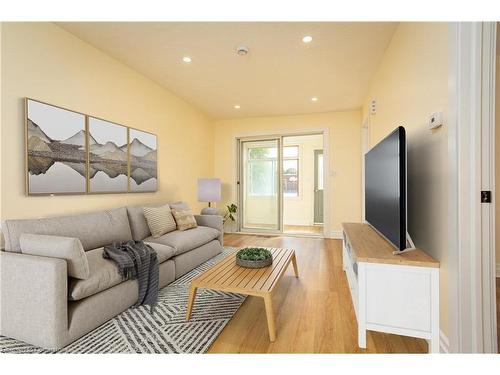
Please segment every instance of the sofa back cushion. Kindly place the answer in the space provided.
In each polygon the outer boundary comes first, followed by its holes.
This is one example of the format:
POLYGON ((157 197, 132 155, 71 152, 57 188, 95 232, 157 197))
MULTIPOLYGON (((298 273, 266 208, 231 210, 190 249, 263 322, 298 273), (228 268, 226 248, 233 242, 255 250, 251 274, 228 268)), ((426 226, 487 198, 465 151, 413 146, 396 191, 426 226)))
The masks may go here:
POLYGON ((67 272, 69 276, 79 279, 87 279, 89 276, 89 266, 86 254, 83 248, 80 240, 76 238, 24 233, 20 237, 20 241, 21 253, 26 254, 58 258, 67 260, 67 272))
POLYGON ((142 206, 127 206, 127 212, 130 225, 131 229, 132 236, 134 241, 140 241, 147 237, 151 236, 150 230, 145 217, 142 206))
POLYGON ((20 237, 22 233, 50 235, 77 238, 81 241, 82 246, 85 251, 105 246, 113 243, 132 240, 132 236, 126 208, 120 208, 92 213, 60 217, 37 219, 5 220, 4 224, 5 250, 12 252, 21 252, 20 243, 20 237))
POLYGON ((169 203, 169 205, 172 210, 176 209, 177 210, 189 210, 190 208, 187 202, 181 201, 176 201, 178 202, 169 203))

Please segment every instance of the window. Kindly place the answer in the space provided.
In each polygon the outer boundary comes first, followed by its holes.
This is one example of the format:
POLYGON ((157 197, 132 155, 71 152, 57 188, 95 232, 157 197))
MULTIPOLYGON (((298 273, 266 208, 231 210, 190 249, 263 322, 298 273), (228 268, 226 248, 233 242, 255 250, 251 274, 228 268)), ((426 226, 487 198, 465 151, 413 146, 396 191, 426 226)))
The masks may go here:
POLYGON ((299 146, 284 146, 283 149, 283 191, 285 197, 298 197, 299 195, 298 187, 299 179, 298 171, 299 169, 299 146))
POLYGON ((264 197, 275 196, 277 190, 275 178, 277 171, 277 148, 267 147, 256 147, 248 149, 247 159, 248 161, 248 182, 247 187, 249 196, 257 196, 264 197))

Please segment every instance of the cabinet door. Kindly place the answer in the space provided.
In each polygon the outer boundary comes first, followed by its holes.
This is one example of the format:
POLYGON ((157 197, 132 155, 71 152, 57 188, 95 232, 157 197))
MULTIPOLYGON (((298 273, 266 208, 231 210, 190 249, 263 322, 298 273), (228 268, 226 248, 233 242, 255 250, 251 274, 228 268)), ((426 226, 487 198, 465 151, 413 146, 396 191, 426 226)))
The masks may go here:
POLYGON ((379 264, 367 264, 365 281, 366 295, 366 323, 388 326, 398 329, 408 329, 425 332, 430 332, 431 328, 431 275, 428 269, 421 267, 400 266, 379 264))

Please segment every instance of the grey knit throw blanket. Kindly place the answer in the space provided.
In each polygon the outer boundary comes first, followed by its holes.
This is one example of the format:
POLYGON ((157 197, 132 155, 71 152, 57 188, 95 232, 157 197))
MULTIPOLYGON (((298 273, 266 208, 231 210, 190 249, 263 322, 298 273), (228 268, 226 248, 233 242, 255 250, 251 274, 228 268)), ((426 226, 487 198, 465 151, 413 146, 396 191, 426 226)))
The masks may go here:
POLYGON ((138 279, 138 299, 134 307, 141 305, 150 305, 152 312, 157 301, 159 282, 159 266, 156 253, 152 247, 141 241, 126 241, 128 242, 118 243, 104 247, 103 258, 110 259, 115 262, 118 268, 118 272, 122 276, 123 280, 138 279))

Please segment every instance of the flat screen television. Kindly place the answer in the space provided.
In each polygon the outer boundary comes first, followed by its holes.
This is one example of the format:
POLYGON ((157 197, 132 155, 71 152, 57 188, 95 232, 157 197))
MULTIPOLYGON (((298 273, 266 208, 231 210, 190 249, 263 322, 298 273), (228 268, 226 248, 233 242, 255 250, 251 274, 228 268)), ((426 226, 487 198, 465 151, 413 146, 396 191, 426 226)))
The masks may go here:
POLYGON ((365 154, 365 220, 399 250, 404 250, 407 246, 407 236, 406 171, 406 136, 404 127, 400 126, 365 154))

